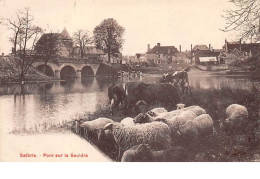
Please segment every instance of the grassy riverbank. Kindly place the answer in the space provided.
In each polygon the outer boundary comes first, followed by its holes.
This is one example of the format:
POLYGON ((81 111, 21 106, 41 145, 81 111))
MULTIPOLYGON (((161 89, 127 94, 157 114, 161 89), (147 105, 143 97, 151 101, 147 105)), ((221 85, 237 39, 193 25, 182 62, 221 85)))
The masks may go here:
MULTIPOLYGON (((215 135, 207 137, 199 141, 197 141, 188 148, 190 156, 190 161, 254 161, 260 159, 260 153, 259 149, 260 145, 259 110, 260 95, 256 93, 243 90, 237 90, 226 88, 219 90, 212 89, 208 90, 192 90, 192 96, 183 96, 182 99, 185 104, 190 105, 198 105, 204 108, 214 121, 215 135), (229 135, 219 129, 219 120, 227 118, 226 117, 225 111, 228 105, 236 103, 246 106, 249 112, 250 122, 244 132, 240 131, 236 134, 229 135)), ((114 115, 113 116, 107 106, 98 106, 98 110, 94 113, 89 113, 85 114, 85 120, 93 120, 99 117, 106 117, 114 120, 115 121, 121 121, 125 116, 125 112, 121 110, 114 115)), ((113 159, 117 155, 112 155, 112 151, 108 151, 102 146, 98 146, 98 141, 89 141, 96 145, 105 153, 113 159)), ((151 109, 160 105, 148 106, 151 109)), ((126 116, 133 117, 135 116, 131 113, 126 116)))
MULTIPOLYGON (((19 82, 20 74, 20 66, 17 60, 13 57, 1 57, 0 60, 0 83, 15 83, 19 82)), ((41 73, 34 68, 32 67, 31 66, 28 70, 28 71, 24 77, 25 79, 23 80, 28 81, 44 81, 54 79, 41 73)))

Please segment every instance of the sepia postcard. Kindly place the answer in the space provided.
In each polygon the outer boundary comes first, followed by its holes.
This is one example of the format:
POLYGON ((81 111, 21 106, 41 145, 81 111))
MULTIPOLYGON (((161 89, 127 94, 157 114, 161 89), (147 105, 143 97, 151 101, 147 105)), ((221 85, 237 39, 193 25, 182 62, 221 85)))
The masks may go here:
POLYGON ((260 0, 81 0, 0 0, 0 153, 0 162, 260 162, 260 5, 260 0))

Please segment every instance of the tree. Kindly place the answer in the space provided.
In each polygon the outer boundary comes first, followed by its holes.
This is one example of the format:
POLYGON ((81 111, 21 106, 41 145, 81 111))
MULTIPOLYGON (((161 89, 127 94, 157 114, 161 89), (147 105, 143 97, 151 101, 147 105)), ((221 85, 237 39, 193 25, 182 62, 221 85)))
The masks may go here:
POLYGON ((73 34, 75 45, 79 46, 80 50, 80 57, 83 58, 85 54, 85 48, 87 44, 91 44, 92 43, 91 39, 88 34, 88 31, 81 29, 77 31, 73 34))
POLYGON ((23 81, 26 73, 27 73, 29 69, 35 60, 35 45, 38 39, 40 34, 42 34, 43 30, 40 27, 33 25, 33 17, 31 16, 28 8, 25 8, 24 12, 21 12, 22 25, 17 36, 17 44, 19 47, 19 52, 18 54, 19 58, 17 58, 19 67, 20 69, 20 81, 23 81))
POLYGON ((16 55, 16 52, 18 37, 22 32, 23 27, 25 22, 24 23, 25 18, 24 20, 22 12, 17 12, 16 15, 17 16, 13 19, 6 19, 6 23, 5 24, 8 28, 10 30, 13 32, 13 36, 9 38, 9 40, 12 44, 13 43, 12 53, 15 55, 16 55))
POLYGON ((259 37, 260 27, 260 0, 230 0, 230 2, 236 7, 233 9, 229 9, 225 11, 225 15, 223 16, 226 21, 226 25, 224 29, 221 29, 226 32, 231 31, 237 31, 239 34, 239 39, 248 39, 258 41, 260 36, 259 37))
POLYGON ((47 64, 50 60, 57 56, 57 52, 58 53, 60 49, 59 42, 59 35, 56 33, 50 33, 42 35, 42 36, 38 41, 35 48, 35 52, 37 56, 40 56, 44 58, 44 64, 43 73, 45 73, 47 64))
POLYGON ((117 21, 112 18, 108 18, 108 19, 103 20, 100 25, 96 26, 94 30, 94 42, 97 48, 103 51, 108 54, 108 60, 109 64, 111 62, 110 57, 111 59, 111 55, 116 56, 117 53, 120 53, 120 48, 121 50, 124 41, 123 38, 124 31, 125 29, 117 23, 117 21))

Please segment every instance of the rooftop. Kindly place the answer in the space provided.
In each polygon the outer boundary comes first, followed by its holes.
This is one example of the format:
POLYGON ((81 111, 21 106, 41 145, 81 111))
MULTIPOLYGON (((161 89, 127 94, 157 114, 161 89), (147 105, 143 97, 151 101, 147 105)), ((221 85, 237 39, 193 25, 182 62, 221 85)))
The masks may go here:
POLYGON ((149 54, 154 53, 161 53, 168 54, 166 53, 174 54, 179 51, 177 49, 175 46, 160 46, 160 43, 159 43, 151 49, 148 53, 148 54, 151 53, 149 54))
POLYGON ((209 46, 203 45, 195 45, 193 48, 193 50, 211 50, 207 47, 209 46))

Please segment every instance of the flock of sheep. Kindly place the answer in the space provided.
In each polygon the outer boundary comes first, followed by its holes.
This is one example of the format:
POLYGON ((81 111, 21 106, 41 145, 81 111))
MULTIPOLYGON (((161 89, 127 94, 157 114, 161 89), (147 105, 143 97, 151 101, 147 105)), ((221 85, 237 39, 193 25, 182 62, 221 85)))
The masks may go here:
MULTIPOLYGON (((195 143, 207 136, 214 135, 215 131, 213 125, 213 121, 209 114, 204 109, 199 106, 193 106, 185 107, 184 104, 178 104, 177 109, 169 112, 163 108, 155 108, 145 113, 141 113, 134 118, 127 117, 120 122, 114 122, 113 120, 106 118, 100 118, 90 121, 81 122, 77 121, 76 124, 76 132, 91 141, 97 141, 105 145, 103 147, 112 147, 116 149, 117 161, 128 162, 163 162, 170 161, 174 162, 181 161, 189 161, 190 156, 189 155, 188 149, 191 144, 195 143)), ((230 132, 241 129, 246 125, 248 118, 248 111, 244 106, 237 104, 231 104, 226 110, 227 118, 223 121, 220 122, 221 129, 230 132)))

